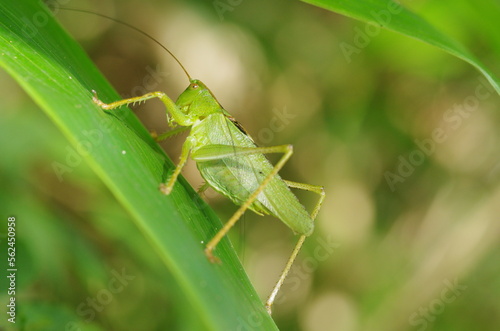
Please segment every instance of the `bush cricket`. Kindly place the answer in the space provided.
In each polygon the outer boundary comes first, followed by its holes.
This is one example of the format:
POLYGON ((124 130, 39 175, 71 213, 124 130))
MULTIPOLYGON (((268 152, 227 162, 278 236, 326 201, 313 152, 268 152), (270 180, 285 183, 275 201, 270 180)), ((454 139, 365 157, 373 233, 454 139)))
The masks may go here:
POLYGON ((265 147, 258 147, 238 122, 222 107, 208 87, 199 80, 191 78, 187 70, 171 51, 150 35, 132 25, 98 13, 82 10, 64 8, 64 9, 89 13, 110 19, 131 28, 152 40, 168 52, 184 71, 189 81, 188 87, 179 96, 175 102, 166 94, 160 91, 148 93, 144 95, 107 103, 100 100, 94 90, 93 102, 106 111, 155 98, 160 99, 165 105, 168 124, 173 129, 161 135, 156 140, 166 139, 182 131, 190 131, 183 145, 179 161, 166 183, 161 183, 159 187, 161 193, 167 195, 171 193, 178 177, 189 157, 195 161, 202 177, 206 182, 203 189, 209 186, 229 199, 240 207, 211 240, 206 245, 205 254, 212 263, 221 262, 213 253, 219 242, 248 209, 260 215, 266 214, 278 218, 300 237, 278 280, 265 304, 267 311, 271 314, 274 301, 306 237, 313 232, 315 220, 325 197, 324 187, 288 181, 281 178, 278 173, 293 153, 292 145, 285 145, 265 147), (310 214, 289 188, 305 190, 319 195, 318 201, 310 214), (272 153, 283 154, 274 166, 264 155, 272 153))

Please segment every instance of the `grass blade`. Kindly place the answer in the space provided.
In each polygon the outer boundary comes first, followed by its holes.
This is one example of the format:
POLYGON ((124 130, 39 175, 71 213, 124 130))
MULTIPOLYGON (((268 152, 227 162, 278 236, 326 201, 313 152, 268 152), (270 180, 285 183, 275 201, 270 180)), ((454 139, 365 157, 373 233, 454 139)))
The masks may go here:
POLYGON ((388 29, 416 39, 437 47, 469 63, 479 70, 488 80, 500 95, 500 80, 486 67, 468 51, 455 41, 442 33, 435 28, 424 19, 410 11, 400 4, 390 0, 350 1, 326 0, 301 0, 307 3, 362 21, 383 27, 388 29))

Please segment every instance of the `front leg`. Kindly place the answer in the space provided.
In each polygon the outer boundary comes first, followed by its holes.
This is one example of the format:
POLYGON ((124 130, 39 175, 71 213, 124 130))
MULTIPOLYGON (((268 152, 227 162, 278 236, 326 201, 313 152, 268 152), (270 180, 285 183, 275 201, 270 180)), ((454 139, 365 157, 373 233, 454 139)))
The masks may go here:
POLYGON ((169 98, 168 95, 161 91, 151 92, 141 96, 129 98, 117 101, 110 103, 105 103, 98 98, 96 91, 91 91, 94 95, 92 99, 94 103, 100 107, 105 110, 112 110, 118 108, 122 106, 135 105, 133 104, 144 102, 150 99, 157 98, 163 102, 167 109, 167 114, 170 115, 168 122, 170 126, 175 126, 175 123, 182 126, 191 126, 193 123, 195 121, 182 112, 172 99, 169 98))
MULTIPOLYGON (((122 106, 138 103, 154 98, 159 98, 165 105, 167 109, 167 114, 170 114, 173 121, 169 120, 169 125, 174 126, 175 122, 182 126, 180 127, 154 138, 159 141, 189 129, 193 121, 179 109, 177 105, 163 92, 151 92, 141 96, 121 100, 107 104, 99 99, 96 92, 92 91, 94 93, 93 102, 105 110, 112 110, 122 106)), ((168 195, 170 194, 177 179, 189 156, 190 151, 194 143, 194 137, 189 136, 184 143, 182 149, 179 161, 173 173, 167 182, 160 184, 160 190, 163 194, 168 195)))
POLYGON ((179 161, 173 173, 168 180, 167 183, 161 183, 159 188, 162 193, 166 195, 170 194, 177 179, 188 159, 190 152, 196 141, 196 139, 192 136, 188 136, 182 147, 181 155, 180 156, 179 161))

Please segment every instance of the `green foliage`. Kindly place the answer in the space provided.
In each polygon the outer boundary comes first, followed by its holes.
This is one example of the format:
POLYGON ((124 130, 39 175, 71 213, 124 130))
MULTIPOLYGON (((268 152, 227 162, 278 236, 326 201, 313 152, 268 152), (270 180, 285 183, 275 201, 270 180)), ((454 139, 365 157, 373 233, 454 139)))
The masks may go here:
POLYGON ((475 67, 486 77, 500 95, 500 82, 496 76, 470 53, 455 41, 438 30, 421 17, 415 14, 399 3, 392 0, 358 1, 313 0, 301 0, 303 1, 374 25, 400 33, 437 47, 469 63, 475 67))
MULTIPOLYGON (((499 2, 485 0, 401 1, 405 9, 382 29, 371 13, 387 9, 387 1, 314 2, 322 9, 301 1, 109 0, 59 3, 107 14, 145 30, 171 49, 194 77, 205 81, 222 105, 243 125, 261 147, 293 143, 295 153, 280 174, 285 179, 325 186, 327 196, 311 237, 306 242, 274 308, 273 318, 282 331, 330 330, 438 331, 498 330, 500 286, 500 234, 498 227, 500 188, 500 100, 497 93, 500 50, 499 2), (471 61, 489 75, 489 81, 471 65, 471 61), (357 50, 346 54, 346 44, 357 50)), ((226 330, 275 329, 225 240, 217 250, 223 265, 209 265, 203 255, 204 244, 222 225, 183 179, 169 198, 158 194, 158 185, 173 167, 147 130, 165 131, 165 108, 154 100, 131 111, 104 112, 90 102, 92 88, 107 103, 145 91, 162 90, 174 99, 187 86, 185 75, 166 53, 134 32, 97 17, 56 10, 56 18, 74 36, 121 95, 111 89, 80 49, 52 20, 46 10, 30 1, 0 1, 0 64, 10 73, 0 72, 0 260, 5 271, 5 219, 12 215, 17 216, 18 329, 43 330, 72 326, 85 330, 226 330), (92 310, 88 300, 97 300, 98 306, 92 310)), ((244 252, 240 252, 245 269, 262 300, 268 294, 297 238, 278 220, 246 213, 244 227, 231 230, 231 241, 238 244, 238 231, 245 232, 244 252)), ((237 207, 209 190, 206 197, 224 222, 237 207)), ((172 156, 178 157, 184 137, 180 135, 160 144, 172 156)), ((190 161, 183 173, 196 188, 198 171, 190 161)), ((6 277, 0 278, 0 304, 6 304, 6 277)), ((317 197, 296 192, 309 210, 317 197)), ((9 326, 2 317, 0 327, 9 326)))

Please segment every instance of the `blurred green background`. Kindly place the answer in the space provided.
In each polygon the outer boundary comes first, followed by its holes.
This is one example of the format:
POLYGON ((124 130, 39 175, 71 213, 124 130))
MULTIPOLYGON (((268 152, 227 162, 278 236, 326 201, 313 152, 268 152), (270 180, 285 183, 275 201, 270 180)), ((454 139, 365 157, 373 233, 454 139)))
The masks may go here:
MULTIPOLYGON (((232 115, 238 120, 260 145, 293 144, 295 153, 282 172, 285 179, 325 186, 327 197, 319 216, 315 233, 308 239, 275 306, 273 316, 281 330, 477 330, 499 330, 500 300, 500 126, 499 97, 474 68, 446 53, 406 37, 385 31, 369 36, 366 24, 299 2, 281 1, 73 1, 65 6, 92 10, 120 19, 149 32, 174 52, 193 77, 203 80, 232 115)), ((20 325, 29 330, 44 330, 55 321, 61 321, 56 330, 65 330, 70 320, 83 330, 196 330, 189 304, 110 192, 77 155, 56 128, 3 70, 0 74, 0 170, 2 219, 14 214, 18 219, 17 255, 24 271, 18 274, 18 295, 25 313, 20 325), (117 274, 126 274, 123 289, 95 309, 87 300, 100 299, 117 274), (74 166, 62 175, 53 169, 69 160, 74 166)), ((101 18, 78 13, 58 11, 55 15, 80 43, 123 97, 161 89, 174 98, 188 85, 185 76, 169 55, 139 34, 101 18)), ((483 18, 494 15, 481 0, 476 4, 448 1, 412 1, 405 4, 463 44, 494 72, 499 74, 500 22, 483 18)), ((297 239, 280 221, 248 213, 231 234, 250 279, 263 299, 268 295, 297 239)), ((163 107, 157 101, 136 107, 136 114, 150 131, 162 132, 167 129, 163 107)), ((205 195, 224 222, 237 207, 210 190, 205 195)), ((176 161, 184 135, 161 144, 176 161)), ((195 188, 203 184, 192 161, 183 173, 195 188)), ((316 196, 297 192, 307 208, 313 207, 316 196)), ((2 276, 0 287, 7 288, 2 276)), ((6 233, 2 222, 2 240, 6 233)))

